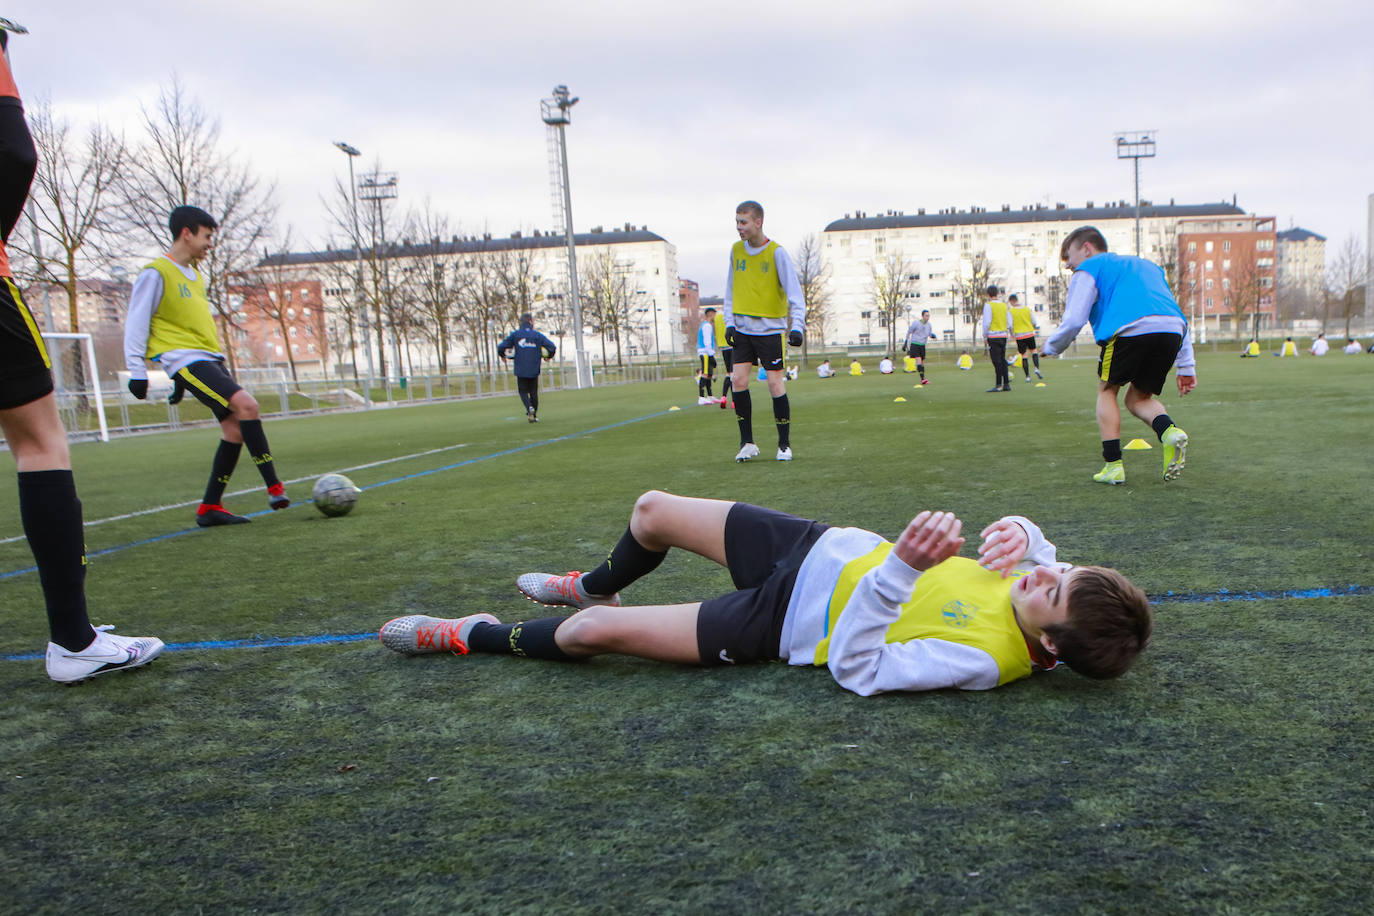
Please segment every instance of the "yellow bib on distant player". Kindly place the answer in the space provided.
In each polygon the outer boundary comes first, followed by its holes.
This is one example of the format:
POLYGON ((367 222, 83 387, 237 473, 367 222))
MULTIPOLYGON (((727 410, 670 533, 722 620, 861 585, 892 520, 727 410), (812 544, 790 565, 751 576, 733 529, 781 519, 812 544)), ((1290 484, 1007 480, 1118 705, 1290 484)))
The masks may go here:
MULTIPOLYGON (((998 685, 1030 675, 1032 666, 1029 650, 1011 607, 1009 590, 1026 572, 1018 570, 1005 580, 999 573, 982 568, 975 560, 953 556, 921 574, 912 597, 901 606, 901 615, 888 629, 884 640, 889 644, 924 638, 937 638, 981 649, 993 658, 999 669, 998 685)), ((830 634, 862 577, 883 562, 894 546, 886 541, 867 554, 849 562, 840 575, 827 608, 826 636, 816 647, 815 665, 824 665, 828 657, 830 634)))
POLYGON ((991 319, 988 333, 988 337, 1006 337, 1007 315, 1007 302, 999 300, 989 300, 988 304, 991 308, 991 319))
POLYGON ((916 372, 917 370, 916 358, 909 355, 904 358, 904 372, 916 372))
POLYGON ((1011 312, 1013 323, 1013 333, 1017 338, 1033 336, 1035 331, 1031 308, 1024 305, 1019 305, 1011 308, 1011 312))
POLYGON ((969 354, 965 353, 960 355, 957 364, 959 368, 967 370, 972 368, 973 364, 972 358, 969 354))
POLYGON ((162 296, 151 317, 146 354, 148 358, 155 358, 168 351, 188 349, 216 353, 222 351, 205 289, 198 271, 194 280, 189 280, 169 258, 160 258, 145 267, 157 270, 163 281, 162 296))
POLYGON ((1295 341, 1287 340, 1282 344, 1281 356, 1285 357, 1290 356, 1298 356, 1295 341))
POLYGON ((777 276, 774 252, 778 244, 771 240, 756 254, 748 255, 744 240, 739 240, 732 248, 732 310, 735 315, 769 318, 780 318, 788 315, 788 303, 781 279, 777 276))
POLYGON ((718 350, 729 348, 729 346, 726 342, 726 326, 722 309, 716 311, 714 318, 714 323, 716 346, 718 350))

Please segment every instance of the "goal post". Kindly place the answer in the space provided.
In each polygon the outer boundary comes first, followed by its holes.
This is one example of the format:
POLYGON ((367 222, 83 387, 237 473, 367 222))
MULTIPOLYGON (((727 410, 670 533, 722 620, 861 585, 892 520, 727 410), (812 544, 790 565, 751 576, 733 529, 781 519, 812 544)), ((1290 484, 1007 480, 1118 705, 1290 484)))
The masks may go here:
POLYGON ((88 333, 43 332, 42 337, 48 351, 54 383, 54 393, 69 436, 95 435, 102 443, 110 440, 102 391, 99 382, 98 366, 92 335, 88 333))

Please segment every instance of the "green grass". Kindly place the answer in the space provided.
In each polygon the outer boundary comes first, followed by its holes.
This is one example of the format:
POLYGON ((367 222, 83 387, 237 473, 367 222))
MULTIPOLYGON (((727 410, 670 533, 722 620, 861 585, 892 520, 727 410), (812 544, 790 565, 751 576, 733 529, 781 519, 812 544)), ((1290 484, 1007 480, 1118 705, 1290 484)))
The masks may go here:
MULTIPOLYGON (((1061 670, 990 692, 858 697, 839 690, 825 671, 764 665, 707 672, 615 657, 566 666, 496 657, 403 659, 368 640, 281 648, 190 648, 169 652, 146 670, 67 688, 48 683, 39 660, 0 660, 0 911, 9 912, 696 912, 1362 912, 1374 890, 1374 753, 1369 709, 1374 706, 1374 598, 1366 596, 1160 603, 1154 643, 1127 677, 1104 685, 1061 670)), ((349 473, 363 487, 446 465, 497 456, 365 491, 353 516, 326 520, 304 505, 236 529, 197 531, 92 558, 87 584, 94 619, 176 643, 369 632, 397 613, 530 615, 512 587, 519 571, 589 568, 618 538, 634 498, 645 489, 742 499, 894 535, 919 508, 954 508, 973 530, 1008 512, 1035 518, 1068 560, 1114 564, 1152 594, 1372 586, 1370 357, 1246 361, 1204 353, 1198 391, 1165 399, 1193 439, 1184 478, 1165 485, 1155 438, 1133 419, 1123 430, 1156 446, 1126 453, 1127 486, 1101 488, 1089 360, 1045 361, 1048 387, 985 395, 991 372, 938 366, 923 391, 906 375, 793 383, 794 463, 772 462, 766 403, 755 405, 764 460, 736 466, 734 421, 717 408, 696 407, 691 380, 544 395, 540 425, 525 424, 514 397, 267 423, 282 475, 301 477, 461 443, 461 448, 349 473)), ((88 521, 199 497, 216 437, 204 428, 74 447, 76 473, 88 521)), ((36 653, 47 638, 36 574, 0 579, 0 655, 36 653)), ((678 554, 624 596, 640 604, 699 599, 728 590, 728 575, 702 559, 678 554)), ((191 528, 188 507, 87 528, 91 553, 191 528)), ((231 510, 266 508, 247 460, 236 472, 231 510)), ((20 534, 14 487, 0 488, 0 539, 20 534)), ((0 573, 32 564, 23 541, 0 545, 0 573)))

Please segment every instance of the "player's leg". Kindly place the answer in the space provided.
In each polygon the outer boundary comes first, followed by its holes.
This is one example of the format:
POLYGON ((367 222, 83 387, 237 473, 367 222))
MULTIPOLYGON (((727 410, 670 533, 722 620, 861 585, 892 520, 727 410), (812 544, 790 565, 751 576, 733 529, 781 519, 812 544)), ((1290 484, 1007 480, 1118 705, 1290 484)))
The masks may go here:
POLYGON ((766 370, 767 385, 772 399, 773 411, 778 438, 777 460, 791 460, 792 456, 790 445, 790 401, 786 390, 784 370, 766 370))
POLYGON ((529 393, 530 403, 532 407, 532 413, 530 418, 532 422, 538 422, 539 400, 539 378, 537 375, 529 379, 529 393))
POLYGON ((722 348, 722 361, 724 370, 722 384, 721 409, 726 409, 733 406, 732 397, 732 377, 734 365, 732 347, 722 348))
POLYGON ((1093 478, 1097 482, 1109 484, 1121 484, 1125 482, 1125 476, 1120 439, 1120 412, 1118 402, 1119 384, 1111 384, 1099 378, 1098 391, 1095 411, 1100 433, 1104 466, 1093 478))
POLYGON ((517 376, 517 393, 527 417, 532 416, 533 407, 529 395, 529 389, 527 379, 517 376))
POLYGON ((527 598, 549 606, 568 605, 582 608, 600 604, 617 605, 619 591, 656 569, 672 547, 689 550, 725 566, 725 527, 733 502, 685 497, 658 491, 650 491, 637 498, 627 528, 607 558, 593 570, 585 574, 573 572, 561 576, 542 573, 526 573, 517 578, 517 587, 527 598))
POLYGON ((740 449, 736 456, 737 461, 746 461, 758 456, 758 449, 754 442, 751 394, 749 390, 750 377, 758 364, 759 357, 756 353, 756 338, 749 335, 737 334, 734 349, 734 367, 732 373, 733 400, 739 429, 740 449))
POLYGON ((1185 465, 1188 436, 1182 429, 1175 425, 1162 402, 1158 399, 1182 342, 1182 335, 1164 334, 1151 334, 1128 338, 1127 342, 1139 350, 1135 364, 1134 374, 1125 396, 1126 407, 1136 417, 1151 426, 1163 447, 1163 475, 1165 480, 1172 480, 1179 476, 1185 465))
POLYGON ((267 488, 270 508, 274 510, 286 509, 291 503, 275 470, 275 464, 259 413, 259 405, 250 393, 239 387, 229 399, 229 406, 238 425, 242 441, 267 488))

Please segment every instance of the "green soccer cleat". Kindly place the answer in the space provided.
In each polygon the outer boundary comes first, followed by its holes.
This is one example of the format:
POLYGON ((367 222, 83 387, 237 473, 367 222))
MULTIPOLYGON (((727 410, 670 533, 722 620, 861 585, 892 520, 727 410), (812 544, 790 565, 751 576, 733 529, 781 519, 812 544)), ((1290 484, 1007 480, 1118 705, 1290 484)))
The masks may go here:
POLYGON ((1124 484, 1126 480, 1124 466, 1121 460, 1106 463, 1100 471, 1093 475, 1093 480, 1100 483, 1111 485, 1117 485, 1124 484))
POLYGON ((1185 464, 1186 450, 1188 439, 1186 432, 1175 425, 1171 425, 1166 430, 1161 438, 1163 446, 1163 476, 1165 480, 1173 480, 1180 476, 1185 464))

